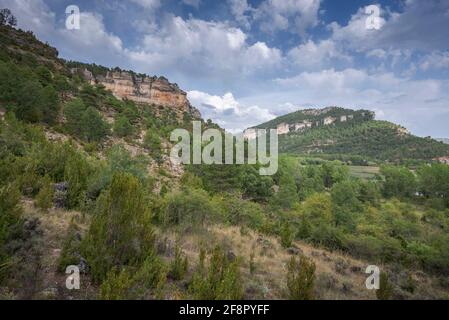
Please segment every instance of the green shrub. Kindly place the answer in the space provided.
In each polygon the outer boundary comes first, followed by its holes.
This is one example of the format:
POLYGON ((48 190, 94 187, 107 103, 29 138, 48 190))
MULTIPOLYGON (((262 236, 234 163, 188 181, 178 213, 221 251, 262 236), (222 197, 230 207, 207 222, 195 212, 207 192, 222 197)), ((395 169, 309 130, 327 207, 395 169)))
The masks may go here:
POLYGON ((94 141, 97 142, 102 140, 108 135, 110 130, 109 125, 105 122, 100 114, 97 110, 92 107, 88 107, 82 116, 83 130, 83 137, 86 141, 90 142, 94 141))
POLYGON ((315 271, 316 267, 314 262, 304 256, 300 257, 298 262, 293 255, 287 266, 288 272, 287 276, 287 280, 288 296, 290 300, 314 300, 314 295, 315 271))
POLYGON ((100 113, 94 107, 89 107, 79 99, 75 99, 65 105, 64 110, 64 114, 67 121, 66 126, 69 132, 88 142, 98 142, 104 139, 109 133, 110 129, 108 124, 103 119, 100 113))
POLYGON ((36 206, 42 210, 44 211, 48 211, 53 205, 54 188, 51 179, 47 176, 43 179, 42 184, 42 186, 39 192, 36 197, 36 206))
POLYGON ((102 280, 113 267, 124 266, 134 266, 139 265, 144 261, 148 254, 152 252, 154 244, 154 234, 151 225, 151 214, 148 208, 140 182, 134 177, 128 174, 116 174, 113 178, 109 191, 99 197, 90 228, 83 242, 83 254, 91 267, 92 277, 96 280, 102 280))
POLYGON ((376 296, 378 300, 390 300, 392 296, 393 292, 393 287, 390 282, 388 276, 385 272, 380 273, 379 288, 380 289, 376 290, 376 296))
POLYGON ((293 231, 289 225, 287 224, 289 223, 284 223, 281 228, 280 234, 281 240, 281 244, 284 248, 288 248, 291 247, 293 241, 295 236, 293 231))
POLYGON ((149 129, 146 133, 144 139, 144 146, 148 149, 150 154, 158 163, 162 163, 162 155, 163 153, 161 141, 159 136, 156 132, 151 129, 149 129))
POLYGON ((161 258, 157 256, 153 249, 147 256, 135 276, 136 281, 139 285, 145 289, 155 289, 157 293, 163 288, 166 282, 167 274, 167 269, 161 258))
POLYGON ((105 300, 129 300, 137 298, 132 291, 132 289, 134 282, 129 272, 125 269, 118 272, 114 270, 109 271, 105 280, 101 285, 100 290, 100 299, 105 300))
POLYGON ((171 279, 176 280, 182 280, 185 276, 186 273, 188 269, 188 261, 187 256, 185 256, 182 250, 179 245, 180 244, 177 244, 175 250, 175 256, 173 261, 171 262, 170 267, 169 275, 171 279))
POLYGON ((80 262, 80 250, 81 238, 80 229, 76 223, 72 221, 69 226, 67 231, 67 235, 64 241, 60 256, 59 256, 57 264, 58 264, 58 272, 65 272, 67 266, 74 265, 78 265, 80 262))
POLYGON ((64 171, 64 179, 68 184, 68 208, 75 208, 79 206, 85 198, 85 194, 87 187, 88 178, 91 172, 90 163, 86 157, 79 153, 75 153, 67 159, 64 171))
POLYGON ((385 197, 412 197, 415 193, 417 189, 417 185, 415 176, 409 169, 402 167, 386 166, 382 166, 380 171, 381 175, 383 175, 385 179, 383 187, 383 192, 385 197))
POLYGON ((260 204, 252 202, 248 200, 243 199, 240 194, 224 194, 214 198, 214 207, 221 208, 223 213, 225 222, 229 222, 234 225, 245 226, 256 230, 260 230, 264 223, 265 215, 260 204))
POLYGON ((194 299, 203 300, 239 300, 243 298, 243 290, 242 281, 240 273, 239 262, 238 258, 232 262, 229 261, 226 255, 221 248, 218 246, 214 248, 211 258, 207 269, 204 264, 204 252, 200 257, 200 261, 197 269, 193 276, 192 280, 189 286, 189 291, 194 299))
POLYGON ((23 222, 22 217, 22 210, 20 206, 20 193, 16 186, 8 185, 0 188, 0 282, 10 264, 10 257, 12 253, 8 246, 10 242, 20 236, 22 229, 23 222))
POLYGON ((208 194, 204 190, 192 189, 184 189, 181 191, 177 191, 167 194, 164 200, 164 203, 161 220, 167 225, 184 225, 200 227, 205 225, 206 221, 211 221, 216 215, 216 209, 211 205, 208 194))
POLYGON ((125 116, 120 116, 115 120, 113 128, 114 134, 118 136, 119 137, 126 137, 131 136, 134 132, 134 128, 127 117, 125 116))

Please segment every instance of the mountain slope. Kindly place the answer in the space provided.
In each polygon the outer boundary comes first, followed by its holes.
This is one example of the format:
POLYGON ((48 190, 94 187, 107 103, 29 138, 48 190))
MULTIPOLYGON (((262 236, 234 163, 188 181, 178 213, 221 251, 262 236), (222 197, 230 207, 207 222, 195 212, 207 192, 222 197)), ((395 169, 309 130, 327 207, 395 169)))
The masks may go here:
POLYGON ((282 116, 271 121, 260 125, 254 128, 277 129, 279 136, 280 152, 295 154, 324 154, 353 156, 379 160, 396 161, 407 159, 422 160, 429 160, 439 157, 449 155, 449 146, 430 138, 423 138, 412 135, 404 127, 385 121, 374 120, 374 113, 366 110, 353 110, 333 107, 322 109, 311 109, 299 111, 282 116))

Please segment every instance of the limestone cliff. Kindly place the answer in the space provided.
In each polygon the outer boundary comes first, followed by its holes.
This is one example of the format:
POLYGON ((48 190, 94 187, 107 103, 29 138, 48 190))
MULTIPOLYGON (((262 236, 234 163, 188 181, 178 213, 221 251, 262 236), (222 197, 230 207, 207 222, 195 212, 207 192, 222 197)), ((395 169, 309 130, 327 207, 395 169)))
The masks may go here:
MULTIPOLYGON (((164 77, 151 77, 144 75, 138 75, 132 72, 117 70, 109 71, 104 75, 99 75, 95 76, 88 70, 84 69, 81 73, 85 79, 89 81, 93 84, 98 84, 103 85, 106 89, 111 91, 118 99, 128 99, 140 104, 153 105, 166 107, 172 109, 181 119, 185 112, 189 114, 194 118, 201 118, 200 112, 190 104, 187 98, 187 94, 179 88, 177 84, 171 83, 164 77)), ((72 70, 73 73, 79 70, 72 70)))

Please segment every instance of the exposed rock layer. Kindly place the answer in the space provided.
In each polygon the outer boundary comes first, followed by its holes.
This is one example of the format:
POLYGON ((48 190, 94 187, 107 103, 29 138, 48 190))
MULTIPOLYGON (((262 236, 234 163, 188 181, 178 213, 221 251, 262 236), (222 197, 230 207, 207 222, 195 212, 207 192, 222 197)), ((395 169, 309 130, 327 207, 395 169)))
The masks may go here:
POLYGON ((182 117, 184 113, 189 113, 195 118, 202 117, 198 110, 191 105, 187 98, 187 94, 179 88, 177 84, 171 83, 164 77, 150 77, 143 75, 139 75, 126 71, 109 71, 105 76, 101 76, 94 77, 90 71, 85 69, 81 72, 85 79, 89 81, 93 84, 100 84, 113 93, 118 99, 127 99, 142 104, 162 106, 170 108, 182 117))

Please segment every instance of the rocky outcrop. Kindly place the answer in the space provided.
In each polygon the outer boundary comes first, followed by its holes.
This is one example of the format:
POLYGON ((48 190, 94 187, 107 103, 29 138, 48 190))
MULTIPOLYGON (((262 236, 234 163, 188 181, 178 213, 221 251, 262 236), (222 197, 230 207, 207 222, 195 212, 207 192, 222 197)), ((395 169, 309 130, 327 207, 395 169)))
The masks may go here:
MULTIPOLYGON (((346 123, 355 120, 355 114, 347 114, 339 116, 328 116, 318 120, 312 118, 327 114, 331 111, 335 110, 335 106, 323 109, 313 109, 303 110, 302 113, 311 117, 311 119, 306 119, 298 122, 290 123, 284 122, 280 123, 276 126, 276 130, 278 135, 283 135, 295 132, 297 133, 301 133, 309 129, 324 126, 330 126, 338 124, 346 123)), ((250 140, 257 138, 257 130, 254 128, 250 128, 244 131, 244 138, 250 140)), ((358 115, 365 119, 370 119, 374 117, 374 112, 363 112, 358 115)))
MULTIPOLYGON (((164 77, 151 77, 144 75, 138 75, 134 73, 126 71, 108 71, 105 76, 101 75, 94 77, 89 70, 85 69, 80 71, 84 79, 94 84, 98 84, 103 85, 106 89, 111 91, 117 98, 130 100, 140 104, 154 105, 166 107, 170 108, 174 111, 181 117, 187 112, 194 118, 202 117, 198 110, 191 105, 187 98, 187 94, 179 88, 177 84, 171 83, 164 77)), ((78 70, 71 70, 73 72, 78 70)))

